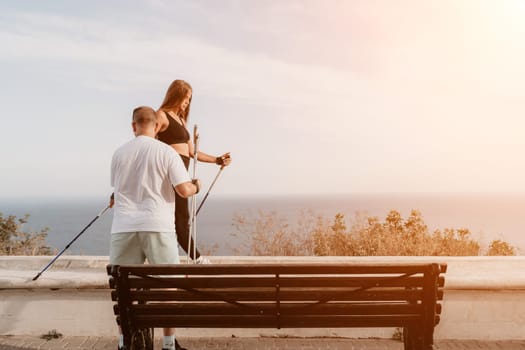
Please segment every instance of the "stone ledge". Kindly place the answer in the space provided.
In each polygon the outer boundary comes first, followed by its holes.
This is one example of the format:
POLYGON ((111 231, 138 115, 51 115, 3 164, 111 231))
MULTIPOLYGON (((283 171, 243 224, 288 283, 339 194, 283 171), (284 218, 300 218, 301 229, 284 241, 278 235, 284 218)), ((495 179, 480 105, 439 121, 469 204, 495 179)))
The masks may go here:
MULTIPOLYGON (((209 257, 213 263, 276 263, 280 262, 299 263, 308 263, 317 262, 371 264, 405 263, 424 262, 444 262, 448 264, 448 270, 445 276, 445 289, 450 290, 525 290, 525 257, 521 256, 511 257, 264 257, 229 256, 225 257, 209 257)), ((64 256, 59 258, 50 269, 43 273, 37 281, 31 281, 41 269, 48 264, 54 256, 39 256, 35 257, 21 256, 0 257, 0 289, 101 289, 108 288, 108 277, 105 270, 108 260, 108 256, 64 256)), ((184 257, 181 261, 186 262, 184 257)))

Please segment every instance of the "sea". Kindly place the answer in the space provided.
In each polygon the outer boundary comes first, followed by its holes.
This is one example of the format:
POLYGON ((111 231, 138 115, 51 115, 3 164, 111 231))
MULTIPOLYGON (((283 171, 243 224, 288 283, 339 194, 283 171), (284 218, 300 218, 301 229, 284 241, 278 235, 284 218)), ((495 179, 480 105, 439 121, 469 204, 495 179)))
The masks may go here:
MULTIPOLYGON (((243 196, 236 197, 211 195, 203 205, 197 219, 197 245, 205 255, 239 255, 250 254, 242 249, 251 238, 251 230, 249 225, 237 226, 241 219, 247 222, 263 215, 272 215, 291 226, 298 225, 302 217, 314 215, 333 220, 337 213, 344 214, 348 227, 356 215, 375 216, 383 220, 390 210, 398 210, 405 219, 412 210, 418 210, 431 231, 448 228, 468 228, 473 237, 486 247, 494 239, 504 240, 516 247, 518 255, 523 255, 525 251, 525 194, 347 194, 343 195, 243 196)), ((72 243, 74 238, 107 206, 107 198, 87 197, 85 198, 0 198, 0 212, 3 216, 14 215, 20 218, 29 213, 28 222, 22 227, 26 231, 38 231, 48 227, 47 243, 57 253, 70 244, 64 254, 77 255, 108 255, 110 231, 113 213, 109 210, 92 224, 89 228, 72 243)))

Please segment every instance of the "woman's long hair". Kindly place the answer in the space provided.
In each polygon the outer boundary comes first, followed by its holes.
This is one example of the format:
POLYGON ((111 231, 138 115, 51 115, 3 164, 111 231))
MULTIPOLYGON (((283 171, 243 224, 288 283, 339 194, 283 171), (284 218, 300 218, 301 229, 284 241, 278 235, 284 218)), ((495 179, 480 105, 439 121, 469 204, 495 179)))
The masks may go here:
POLYGON ((191 97, 186 109, 181 113, 180 109, 183 100, 187 93, 192 91, 191 85, 183 80, 176 80, 172 82, 167 91, 163 102, 161 106, 160 105, 160 110, 163 110, 164 112, 173 111, 187 122, 188 117, 190 109, 191 101, 191 97))

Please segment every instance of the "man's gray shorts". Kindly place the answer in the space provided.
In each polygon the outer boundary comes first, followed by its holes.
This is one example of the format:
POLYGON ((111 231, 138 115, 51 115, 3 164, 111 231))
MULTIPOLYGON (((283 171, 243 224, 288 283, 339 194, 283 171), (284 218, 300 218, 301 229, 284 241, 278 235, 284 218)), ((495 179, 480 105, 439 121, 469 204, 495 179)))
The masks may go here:
POLYGON ((135 232, 111 233, 110 256, 110 264, 143 264, 146 259, 152 264, 179 264, 178 244, 175 232, 159 232, 139 231, 135 232))

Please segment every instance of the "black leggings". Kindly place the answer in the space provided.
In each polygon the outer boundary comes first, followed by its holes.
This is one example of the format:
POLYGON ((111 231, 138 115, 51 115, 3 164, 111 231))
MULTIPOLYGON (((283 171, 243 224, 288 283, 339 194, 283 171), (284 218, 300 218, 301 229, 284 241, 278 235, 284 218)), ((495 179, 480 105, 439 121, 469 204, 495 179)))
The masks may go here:
MULTIPOLYGON (((189 253, 191 258, 195 259, 200 257, 200 252, 196 248, 196 258, 193 253, 194 242, 192 237, 191 240, 191 250, 192 251, 188 252, 189 228, 189 218, 188 199, 180 196, 176 193, 175 223, 177 239, 179 244, 183 249, 186 253, 189 253)), ((181 159, 182 159, 187 170, 189 169, 190 158, 186 156, 180 155, 181 159)))

